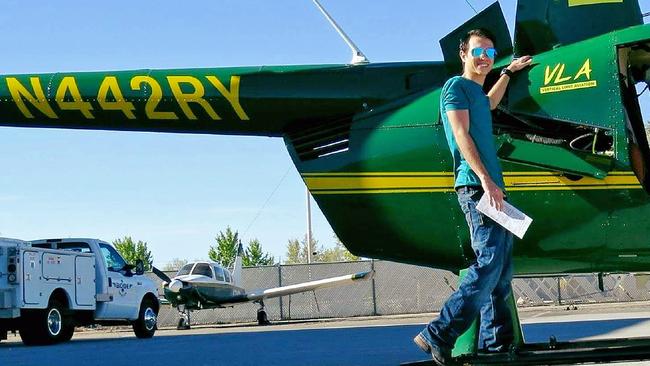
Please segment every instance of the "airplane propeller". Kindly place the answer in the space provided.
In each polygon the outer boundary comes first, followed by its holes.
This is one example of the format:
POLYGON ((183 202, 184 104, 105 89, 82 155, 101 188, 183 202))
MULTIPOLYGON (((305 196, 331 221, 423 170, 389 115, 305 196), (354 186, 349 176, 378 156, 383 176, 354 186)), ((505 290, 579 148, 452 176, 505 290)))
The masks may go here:
POLYGON ((175 279, 170 282, 169 283, 168 288, 171 292, 178 293, 185 285, 183 282, 177 279, 175 279))
POLYGON ((162 271, 153 266, 152 267, 152 272, 163 281, 169 283, 173 281, 162 271))

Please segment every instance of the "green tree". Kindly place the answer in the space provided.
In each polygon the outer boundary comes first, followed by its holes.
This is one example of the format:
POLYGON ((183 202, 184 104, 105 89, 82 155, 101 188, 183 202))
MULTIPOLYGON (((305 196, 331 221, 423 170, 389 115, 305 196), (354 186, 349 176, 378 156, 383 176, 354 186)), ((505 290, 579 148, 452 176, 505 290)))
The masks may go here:
POLYGON ((218 235, 215 239, 218 245, 214 246, 210 246, 208 254, 209 259, 220 264, 225 267, 231 267, 235 258, 237 245, 240 241, 239 236, 237 231, 234 231, 228 226, 224 232, 220 231, 218 235))
POLYGON ((352 253, 348 251, 338 237, 335 234, 335 245, 333 248, 329 248, 322 251, 319 258, 321 262, 334 262, 353 261, 357 261, 361 259, 357 256, 353 255, 352 253))
POLYGON ((180 269, 181 267, 190 262, 186 259, 183 259, 175 258, 170 262, 166 263, 162 270, 165 271, 176 271, 180 269))
MULTIPOLYGON (((307 263, 308 259, 307 236, 305 235, 302 241, 298 241, 298 239, 290 239, 287 244, 287 250, 286 255, 285 264, 292 264, 307 263)), ((319 247, 318 242, 312 234, 311 242, 312 256, 312 262, 319 262, 321 253, 323 251, 322 247, 319 247), (317 254, 312 254, 315 252, 317 254)))
MULTIPOLYGON (((334 236, 335 240, 335 246, 332 248, 325 249, 321 246, 319 246, 318 241, 312 237, 312 250, 315 254, 312 253, 312 262, 331 262, 354 261, 360 260, 360 258, 355 256, 346 249, 338 237, 334 236)), ((306 234, 302 241, 298 241, 298 239, 292 239, 288 241, 286 255, 285 264, 292 264, 307 263, 308 259, 307 252, 307 241, 306 234)))
POLYGON ((152 253, 147 249, 147 243, 142 241, 134 242, 130 236, 126 236, 123 238, 114 240, 113 245, 116 249, 129 264, 135 264, 137 259, 142 259, 144 263, 145 271, 151 270, 153 259, 152 253))
POLYGON ((244 252, 244 257, 243 255, 242 262, 243 266, 255 266, 270 265, 274 265, 275 263, 274 257, 268 254, 263 252, 262 247, 258 239, 254 239, 249 242, 247 247, 244 252))
MULTIPOLYGON (((237 245, 240 243, 240 240, 238 231, 234 231, 228 226, 224 232, 220 232, 216 238, 217 246, 211 246, 208 253, 210 260, 221 263, 225 267, 232 267, 236 254, 237 245)), ((275 258, 264 252, 258 239, 253 239, 248 244, 243 254, 242 261, 243 266, 248 266, 271 265, 275 264, 275 258)))
POLYGON ((303 259, 300 240, 294 238, 289 240, 287 246, 287 250, 285 259, 284 264, 292 264, 305 263, 307 260, 306 254, 303 259))

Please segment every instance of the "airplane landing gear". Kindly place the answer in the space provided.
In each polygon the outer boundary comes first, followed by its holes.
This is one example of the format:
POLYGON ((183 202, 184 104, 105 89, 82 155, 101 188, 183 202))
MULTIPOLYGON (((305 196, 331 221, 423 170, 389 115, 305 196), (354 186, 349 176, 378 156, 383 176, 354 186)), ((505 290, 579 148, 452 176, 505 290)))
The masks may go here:
POLYGON ((259 301, 260 307, 257 312, 257 317, 258 325, 262 326, 265 325, 269 325, 270 323, 268 319, 267 314, 265 310, 264 302, 261 300, 259 301))
POLYGON ((191 329, 190 312, 191 311, 187 309, 183 306, 178 306, 177 309, 179 313, 180 317, 180 318, 177 325, 177 330, 186 330, 191 329))

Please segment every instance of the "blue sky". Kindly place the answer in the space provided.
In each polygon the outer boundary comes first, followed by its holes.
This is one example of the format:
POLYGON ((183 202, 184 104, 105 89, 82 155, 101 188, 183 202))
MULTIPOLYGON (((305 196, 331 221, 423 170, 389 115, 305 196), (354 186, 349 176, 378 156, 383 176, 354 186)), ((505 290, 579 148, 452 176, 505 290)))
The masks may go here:
MULTIPOLYGON (((306 231, 305 188, 289 158, 281 139, 245 137, 90 131, 0 128, 0 236, 28 239, 51 237, 95 237, 109 241, 125 235, 148 242, 158 267, 175 258, 204 258, 217 233, 229 226, 239 231, 245 241, 256 238, 277 258, 284 257, 287 239, 302 237, 306 231)), ((294 64, 347 63, 350 59, 350 51, 309 0, 229 0, 180 2, 174 1, 143 2, 115 0, 108 2, 68 1, 35 3, 11 0, 3 2, 0 20, 3 47, 0 59, 0 74, 75 71, 294 64)), ((324 5, 373 62, 442 59, 437 40, 474 14, 464 1, 410 0, 406 1, 322 0, 324 5)), ((333 232, 314 204, 313 229, 315 237, 325 246, 333 246, 333 232)), ((515 11, 515 0, 500 1, 511 28, 515 11)), ((470 0, 477 9, 484 9, 492 1, 470 0)), ((650 11, 650 0, 640 0, 643 11, 650 11)))

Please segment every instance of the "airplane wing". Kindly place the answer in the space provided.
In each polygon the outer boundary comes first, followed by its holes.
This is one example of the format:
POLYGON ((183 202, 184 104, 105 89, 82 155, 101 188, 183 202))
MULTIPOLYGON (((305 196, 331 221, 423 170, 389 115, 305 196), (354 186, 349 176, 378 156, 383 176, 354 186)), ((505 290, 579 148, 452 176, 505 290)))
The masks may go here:
POLYGON ((257 301, 282 296, 318 289, 337 286, 350 284, 361 281, 371 279, 374 274, 374 271, 370 271, 366 272, 363 272, 318 280, 291 285, 267 289, 256 290, 248 292, 244 295, 246 301, 257 301))
POLYGON ((374 271, 369 271, 318 280, 274 288, 254 290, 246 292, 243 288, 227 284, 207 281, 201 281, 201 278, 187 278, 188 276, 175 277, 170 283, 164 283, 163 288, 166 300, 173 305, 184 304, 190 308, 207 308, 227 306, 236 304, 261 300, 329 287, 345 285, 372 278, 374 271))

